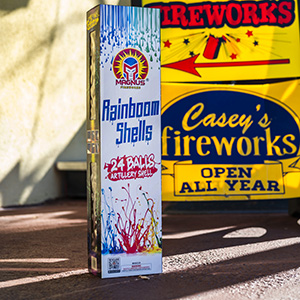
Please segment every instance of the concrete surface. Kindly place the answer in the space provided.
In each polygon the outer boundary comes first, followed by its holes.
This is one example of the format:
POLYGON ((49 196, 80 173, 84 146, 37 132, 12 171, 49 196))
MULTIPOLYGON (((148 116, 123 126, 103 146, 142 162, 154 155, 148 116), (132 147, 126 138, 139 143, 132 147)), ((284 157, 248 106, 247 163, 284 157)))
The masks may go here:
POLYGON ((150 276, 109 279, 104 280, 87 273, 87 249, 86 202, 82 200, 61 200, 47 203, 43 205, 19 208, 1 209, 0 217, 0 299, 130 299, 211 299, 215 300, 272 299, 300 299, 300 222, 295 218, 289 217, 287 213, 263 214, 177 214, 163 215, 163 274, 150 276))

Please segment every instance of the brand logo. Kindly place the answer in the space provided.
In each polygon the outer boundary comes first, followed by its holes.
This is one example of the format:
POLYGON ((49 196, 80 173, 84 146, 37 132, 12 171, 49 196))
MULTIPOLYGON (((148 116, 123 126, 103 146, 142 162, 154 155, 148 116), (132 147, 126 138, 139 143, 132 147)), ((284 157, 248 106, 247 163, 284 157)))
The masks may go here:
POLYGON ((149 67, 148 62, 146 58, 143 53, 136 49, 131 48, 127 48, 120 51, 115 57, 113 63, 113 71, 116 78, 116 85, 120 85, 122 87, 130 88, 130 87, 134 88, 138 88, 145 85, 145 80, 148 74, 149 67))

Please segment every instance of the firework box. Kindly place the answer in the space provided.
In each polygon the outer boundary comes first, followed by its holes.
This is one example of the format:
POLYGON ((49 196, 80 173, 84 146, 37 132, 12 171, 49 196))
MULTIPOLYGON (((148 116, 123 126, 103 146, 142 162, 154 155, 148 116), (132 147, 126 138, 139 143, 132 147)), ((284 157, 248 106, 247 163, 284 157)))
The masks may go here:
POLYGON ((161 192, 161 157, 160 90, 160 30, 159 9, 100 5, 87 12, 87 164, 88 231, 89 271, 104 278, 162 273, 161 192))

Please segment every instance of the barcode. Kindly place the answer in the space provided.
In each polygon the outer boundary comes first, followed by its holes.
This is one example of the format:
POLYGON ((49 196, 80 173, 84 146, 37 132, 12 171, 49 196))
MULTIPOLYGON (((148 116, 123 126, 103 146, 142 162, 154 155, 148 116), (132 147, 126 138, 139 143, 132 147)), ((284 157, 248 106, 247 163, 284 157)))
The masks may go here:
POLYGON ((108 258, 108 273, 119 273, 120 271, 120 258, 108 258))

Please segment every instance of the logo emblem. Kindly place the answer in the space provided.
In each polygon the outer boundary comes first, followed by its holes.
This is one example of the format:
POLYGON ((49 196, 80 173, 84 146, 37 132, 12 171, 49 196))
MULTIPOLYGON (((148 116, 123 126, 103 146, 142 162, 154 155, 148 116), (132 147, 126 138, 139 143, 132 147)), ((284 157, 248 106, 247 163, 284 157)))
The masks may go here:
POLYGON ((146 58, 143 53, 136 49, 132 48, 127 48, 120 51, 115 57, 113 63, 113 71, 116 78, 116 85, 127 86, 141 86, 145 85, 145 80, 148 74, 149 67, 148 62, 146 58))
POLYGON ((139 73, 138 62, 135 58, 131 57, 129 57, 125 59, 123 65, 123 76, 128 80, 134 80, 138 78, 139 73))

